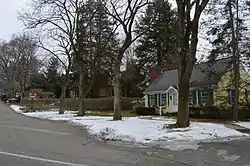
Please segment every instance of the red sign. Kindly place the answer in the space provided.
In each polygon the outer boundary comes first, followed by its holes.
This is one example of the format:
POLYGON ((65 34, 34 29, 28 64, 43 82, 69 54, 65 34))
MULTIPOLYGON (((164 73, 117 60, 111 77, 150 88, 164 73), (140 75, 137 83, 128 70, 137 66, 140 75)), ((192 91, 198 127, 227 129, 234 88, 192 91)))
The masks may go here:
POLYGON ((29 100, 36 100, 37 98, 37 94, 35 93, 30 93, 29 96, 29 100))

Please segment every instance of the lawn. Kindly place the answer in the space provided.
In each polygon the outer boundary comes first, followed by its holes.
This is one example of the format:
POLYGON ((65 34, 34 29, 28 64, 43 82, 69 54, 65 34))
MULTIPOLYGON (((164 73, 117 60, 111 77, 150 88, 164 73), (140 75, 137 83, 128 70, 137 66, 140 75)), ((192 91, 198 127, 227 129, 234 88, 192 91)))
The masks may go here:
MULTIPOLYGON (((111 111, 100 111, 102 112, 98 111, 87 111, 86 114, 88 116, 113 116, 113 112, 111 111)), ((138 115, 134 112, 130 111, 123 111, 122 113, 122 117, 135 117, 138 115)))

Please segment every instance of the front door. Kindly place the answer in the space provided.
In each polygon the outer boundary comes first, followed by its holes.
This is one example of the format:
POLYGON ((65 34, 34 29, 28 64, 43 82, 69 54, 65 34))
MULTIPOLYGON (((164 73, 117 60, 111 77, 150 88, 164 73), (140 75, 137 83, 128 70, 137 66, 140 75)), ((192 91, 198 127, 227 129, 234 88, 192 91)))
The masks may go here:
POLYGON ((168 112, 172 112, 173 106, 173 94, 172 93, 168 93, 168 112))

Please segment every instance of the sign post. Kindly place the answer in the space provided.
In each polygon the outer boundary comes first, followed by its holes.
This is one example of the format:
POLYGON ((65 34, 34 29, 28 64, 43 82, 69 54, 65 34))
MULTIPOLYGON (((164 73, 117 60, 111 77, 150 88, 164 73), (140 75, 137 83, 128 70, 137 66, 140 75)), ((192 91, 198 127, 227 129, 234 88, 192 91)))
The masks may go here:
POLYGON ((31 110, 33 113, 34 109, 34 102, 37 98, 37 94, 35 93, 30 93, 29 95, 29 99, 31 102, 31 110))

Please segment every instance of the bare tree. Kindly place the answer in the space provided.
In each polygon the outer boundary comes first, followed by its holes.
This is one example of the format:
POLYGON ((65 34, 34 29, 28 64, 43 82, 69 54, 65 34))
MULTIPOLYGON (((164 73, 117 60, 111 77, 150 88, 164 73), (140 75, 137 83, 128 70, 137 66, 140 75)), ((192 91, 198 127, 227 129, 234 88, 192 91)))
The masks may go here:
POLYGON ((178 50, 179 52, 179 67, 178 86, 179 90, 178 105, 178 110, 177 127, 185 127, 189 126, 189 109, 188 105, 189 99, 189 83, 190 77, 192 73, 193 67, 196 61, 196 53, 198 41, 198 35, 199 23, 200 17, 209 0, 176 0, 178 10, 177 15, 178 13, 178 27, 179 43, 180 45, 178 50))
POLYGON ((9 84, 9 90, 14 93, 11 95, 16 95, 17 91, 22 99, 25 91, 30 84, 30 78, 31 74, 36 68, 37 62, 36 53, 37 49, 35 41, 33 40, 31 36, 24 34, 20 35, 13 36, 13 38, 7 43, 2 43, 0 47, 0 64, 1 70, 3 73, 3 79, 8 81, 7 82, 8 86, 9 84))
MULTIPOLYGON (((79 115, 82 116, 85 114, 84 99, 86 96, 84 89, 84 73, 86 72, 84 69, 84 58, 85 54, 80 46, 81 39, 78 32, 80 27, 82 28, 81 32, 85 32, 84 31, 88 25, 88 23, 80 26, 80 22, 81 8, 85 1, 83 0, 55 0, 51 1, 43 0, 33 0, 31 6, 33 10, 32 12, 27 12, 22 14, 20 18, 23 20, 27 28, 34 29, 42 28, 43 30, 52 31, 57 37, 52 39, 60 43, 60 47, 64 48, 64 52, 68 57, 72 55, 76 61, 79 72, 79 102, 80 100, 79 109, 79 115)), ((92 21, 92 17, 89 17, 88 22, 92 21)), ((64 99, 64 94, 62 94, 60 99, 64 99)))
POLYGON ((19 83, 19 92, 21 99, 22 100, 24 93, 27 88, 30 84, 30 78, 33 71, 36 70, 37 60, 36 55, 37 57, 37 48, 35 40, 30 36, 29 36, 25 34, 22 35, 16 36, 12 41, 15 46, 16 46, 17 54, 21 55, 20 56, 19 62, 17 64, 17 74, 16 78, 18 83, 19 83))
POLYGON ((17 54, 12 54, 11 47, 8 42, 2 42, 0 46, 0 60, 1 74, 1 78, 4 83, 7 86, 4 88, 7 88, 12 91, 14 91, 13 92, 12 96, 14 93, 16 88, 15 83, 16 69, 16 65, 19 60, 19 57, 14 56, 17 54))
POLYGON ((114 74, 113 78, 114 88, 114 115, 113 119, 116 120, 121 120, 122 118, 121 114, 120 93, 120 81, 121 73, 120 68, 122 64, 122 60, 126 51, 134 41, 135 41, 143 34, 137 34, 135 37, 134 29, 133 25, 134 26, 136 22, 136 18, 142 8, 146 6, 149 2, 148 0, 127 0, 123 1, 115 0, 110 0, 105 3, 101 2, 106 9, 107 14, 121 27, 118 27, 122 30, 123 34, 121 34, 123 38, 119 47, 118 50, 116 59, 114 63, 114 74))
POLYGON ((72 63, 73 57, 71 44, 69 40, 61 35, 57 33, 52 33, 51 30, 49 36, 54 45, 56 42, 56 48, 52 47, 45 46, 45 45, 40 39, 38 43, 38 47, 39 47, 46 51, 54 57, 59 61, 61 65, 63 70, 62 72, 61 78, 59 82, 61 89, 61 91, 59 103, 59 114, 64 114, 63 102, 64 102, 66 95, 67 86, 69 81, 69 76, 72 65, 72 63))

